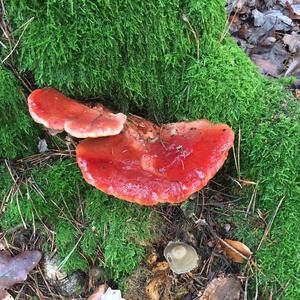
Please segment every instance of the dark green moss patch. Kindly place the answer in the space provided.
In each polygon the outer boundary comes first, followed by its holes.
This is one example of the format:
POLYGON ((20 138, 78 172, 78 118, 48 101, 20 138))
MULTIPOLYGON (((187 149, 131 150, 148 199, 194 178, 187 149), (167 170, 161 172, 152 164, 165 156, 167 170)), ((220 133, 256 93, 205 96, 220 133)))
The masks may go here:
POLYGON ((0 158, 14 158, 18 156, 28 155, 35 152, 37 143, 38 130, 34 123, 28 114, 26 100, 21 90, 21 88, 14 76, 12 72, 6 69, 0 64, 0 146, 0 158))

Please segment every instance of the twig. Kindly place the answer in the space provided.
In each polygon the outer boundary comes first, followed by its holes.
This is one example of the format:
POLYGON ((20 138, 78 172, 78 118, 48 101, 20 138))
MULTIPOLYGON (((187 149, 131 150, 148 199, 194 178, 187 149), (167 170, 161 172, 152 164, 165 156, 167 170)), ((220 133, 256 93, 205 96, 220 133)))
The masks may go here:
MULTIPOLYGON (((239 7, 238 7, 235 12, 229 24, 229 19, 231 15, 232 11, 230 12, 225 24, 224 29, 221 35, 219 42, 222 43, 227 34, 228 33, 231 26, 237 14, 239 13, 240 9, 239 7)), ((236 0, 233 5, 233 7, 237 4, 238 0, 236 0)))
POLYGON ((257 300, 258 298, 258 282, 257 273, 255 276, 255 295, 254 300, 257 300))
POLYGON ((235 165, 237 173, 238 180, 240 181, 241 179, 240 162, 240 151, 241 135, 241 131, 239 126, 238 137, 238 141, 237 150, 237 154, 235 150, 235 146, 233 144, 233 153, 235 165))
POLYGON ((79 244, 83 236, 81 236, 78 240, 77 242, 69 253, 61 262, 58 267, 58 270, 62 269, 62 268, 66 263, 69 259, 79 244))
POLYGON ((196 43, 197 51, 197 63, 199 63, 200 59, 200 42, 198 37, 196 31, 186 15, 182 15, 182 20, 188 24, 189 28, 193 35, 196 43))
POLYGON ((274 213, 269 223, 268 224, 263 236, 257 248, 257 252, 259 250, 264 240, 265 240, 269 233, 271 229, 273 223, 280 207, 282 203, 285 198, 285 196, 283 196, 280 200, 274 213))
POLYGON ((244 300, 247 300, 248 298, 248 283, 249 279, 248 275, 245 282, 244 295, 244 300))
POLYGON ((244 255, 239 251, 233 247, 228 243, 217 235, 215 233, 215 237, 222 243, 227 247, 231 249, 231 250, 237 254, 245 260, 247 261, 250 260, 251 257, 247 257, 244 255))
POLYGON ((34 17, 30 18, 27 22, 23 24, 24 28, 18 40, 11 51, 9 53, 1 62, 3 64, 13 53, 17 47, 26 30, 29 25, 34 19, 34 17))
POLYGON ((18 198, 18 194, 16 194, 16 201, 19 214, 22 222, 25 229, 27 229, 27 227, 23 217, 21 211, 18 198))
POLYGON ((252 212, 254 212, 255 208, 256 201, 257 191, 257 186, 255 186, 253 192, 251 196, 250 202, 249 202, 245 215, 245 217, 246 219, 249 213, 252 205, 252 212))

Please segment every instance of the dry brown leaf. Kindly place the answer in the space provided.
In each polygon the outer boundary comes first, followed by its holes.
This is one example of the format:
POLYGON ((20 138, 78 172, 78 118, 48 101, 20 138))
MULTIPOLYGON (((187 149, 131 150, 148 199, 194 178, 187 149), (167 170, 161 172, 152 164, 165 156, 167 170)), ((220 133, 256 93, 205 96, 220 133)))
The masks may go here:
POLYGON ((169 296, 168 290, 169 276, 168 278, 169 264, 165 261, 161 261, 163 262, 158 262, 152 269, 152 273, 154 273, 154 275, 147 284, 145 288, 146 294, 149 300, 158 300, 162 299, 167 300, 169 296))
POLYGON ((233 261, 237 263, 242 263, 246 260, 249 259, 252 254, 251 250, 244 244, 238 241, 227 239, 222 239, 224 240, 220 240, 221 244, 221 246, 226 255, 233 261))
POLYGON ((206 288, 203 294, 199 299, 200 300, 225 300, 223 299, 230 300, 239 300, 240 298, 240 291, 241 287, 239 281, 233 278, 229 277, 224 277, 222 278, 216 278, 211 281, 206 288))
POLYGON ((153 249, 147 258, 146 261, 149 266, 153 266, 155 262, 156 262, 158 257, 157 253, 155 249, 153 249))
POLYGON ((288 10, 289 10, 289 17, 294 20, 299 20, 300 18, 300 4, 295 3, 295 5, 292 1, 290 4, 290 1, 286 1, 286 5, 288 10))
POLYGON ((169 266, 168 262, 164 261, 160 262, 158 262, 155 267, 154 266, 152 270, 154 273, 161 272, 167 272, 169 270, 169 266))
POLYGON ((160 300, 160 286, 163 284, 165 276, 164 274, 160 274, 160 275, 153 278, 152 278, 146 286, 146 294, 149 300, 160 300))
POLYGON ((11 288, 14 284, 22 282, 26 279, 28 274, 39 262, 42 256, 41 252, 35 250, 29 251, 25 251, 13 257, 12 258, 8 251, 4 250, 0 252, 0 289, 11 288))
POLYGON ((14 297, 8 293, 8 292, 4 290, 0 290, 0 300, 14 300, 14 297))
POLYGON ((295 53, 300 50, 300 35, 299 35, 295 32, 290 33, 292 34, 286 34, 284 35, 282 40, 284 44, 288 45, 289 49, 290 52, 295 53))
POLYGON ((278 68, 270 59, 266 59, 261 55, 252 55, 251 59, 259 68, 261 73, 270 75, 274 77, 279 77, 280 72, 279 72, 278 68))

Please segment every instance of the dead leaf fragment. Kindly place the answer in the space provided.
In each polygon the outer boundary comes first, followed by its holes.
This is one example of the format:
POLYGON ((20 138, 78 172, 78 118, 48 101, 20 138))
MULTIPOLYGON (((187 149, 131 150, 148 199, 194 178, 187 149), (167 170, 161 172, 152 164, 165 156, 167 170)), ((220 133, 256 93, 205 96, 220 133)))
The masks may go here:
POLYGON ((239 300, 240 298, 240 288, 241 290, 240 282, 234 278, 228 277, 224 277, 222 278, 216 278, 211 281, 206 288, 203 294, 199 299, 200 300, 225 300, 223 299, 230 300, 239 300))
POLYGON ((109 287, 105 284, 103 284, 99 286, 96 290, 88 299, 89 300, 100 300, 102 296, 103 296, 108 288, 109 287))
POLYGON ((122 298, 120 290, 114 290, 109 287, 105 284, 101 284, 96 290, 88 299, 89 300, 124 300, 126 299, 122 298))
POLYGON ((270 75, 274 77, 278 77, 280 73, 276 65, 269 59, 264 58, 262 55, 258 55, 254 54, 256 55, 252 55, 251 59, 259 68, 261 73, 264 74, 270 75))
POLYGON ((48 151, 49 151, 47 143, 48 142, 44 139, 39 139, 38 144, 38 152, 40 153, 44 153, 48 151))
POLYGON ((254 20, 254 26, 261 27, 266 31, 274 30, 285 31, 289 30, 293 24, 292 19, 284 15, 283 14, 279 9, 275 9, 269 10, 263 13, 260 11, 256 9, 255 8, 252 12, 254 20))
POLYGON ((169 296, 169 287, 170 279, 168 276, 169 266, 168 262, 164 261, 160 262, 158 262, 152 269, 153 276, 148 282, 145 288, 146 295, 149 300, 158 300, 162 299, 167 300, 169 296))
POLYGON ((41 251, 25 251, 11 258, 10 252, 4 250, 0 252, 0 290, 3 289, 8 288, 12 286, 16 283, 22 282, 26 279, 28 274, 39 262, 42 256, 41 251))
POLYGON ((242 263, 246 260, 248 260, 252 254, 251 250, 244 244, 238 241, 227 239, 222 239, 224 240, 220 240, 221 244, 221 246, 226 255, 233 261, 237 263, 242 263))
POLYGON ((284 43, 284 44, 288 45, 289 49, 290 52, 295 53, 300 50, 300 35, 299 35, 295 32, 290 33, 292 34, 286 34, 284 35, 282 40, 284 43))
POLYGON ((290 4, 290 6, 288 7, 295 16, 294 17, 295 19, 298 15, 299 18, 300 14, 300 4, 290 4))
POLYGON ((147 265, 152 266, 156 263, 158 257, 157 253, 155 249, 153 249, 149 255, 146 260, 147 264, 147 265))
POLYGON ((14 300, 14 297, 10 295, 7 291, 3 290, 0 290, 0 300, 14 300))
POLYGON ((285 76, 295 76, 299 77, 300 75, 300 56, 296 57, 295 57, 290 64, 284 75, 285 76))
POLYGON ((160 298, 159 288, 163 280, 164 276, 162 275, 154 277, 150 280, 146 287, 146 294, 149 300, 159 300, 160 298))
POLYGON ((154 266, 152 270, 154 273, 161 272, 167 272, 169 270, 169 266, 168 262, 164 261, 160 262, 159 262, 155 265, 157 266, 154 266))

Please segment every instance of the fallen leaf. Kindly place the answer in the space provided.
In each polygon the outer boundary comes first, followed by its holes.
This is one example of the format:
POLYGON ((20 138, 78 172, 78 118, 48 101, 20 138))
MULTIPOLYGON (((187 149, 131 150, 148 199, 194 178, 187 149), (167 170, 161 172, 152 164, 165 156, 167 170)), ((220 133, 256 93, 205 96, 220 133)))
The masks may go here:
POLYGON ((108 288, 109 287, 105 284, 103 284, 99 286, 96 290, 88 299, 89 300, 100 300, 102 296, 103 296, 108 288))
POLYGON ((298 20, 300 19, 300 6, 299 2, 297 3, 293 3, 293 1, 286 1, 286 6, 289 11, 289 16, 291 19, 298 20))
POLYGON ((39 139, 38 143, 38 147, 37 145, 39 153, 44 153, 48 151, 49 150, 48 147, 47 143, 45 139, 39 139))
POLYGON ((10 295, 7 291, 3 290, 0 290, 0 300, 14 300, 14 297, 10 295))
POLYGON ((169 270, 169 266, 168 262, 164 261, 160 262, 158 262, 155 267, 154 266, 152 270, 154 273, 161 272, 167 272, 169 270))
POLYGON ((284 48, 281 42, 278 42, 273 45, 271 49, 269 48, 271 47, 256 48, 258 49, 252 51, 251 56, 252 61, 258 66, 262 74, 266 74, 270 75, 274 77, 279 77, 279 76, 282 72, 284 62, 286 61, 289 55, 287 51, 284 48))
POLYGON ((269 59, 264 58, 264 56, 262 55, 255 55, 255 54, 251 56, 252 61, 259 67, 261 73, 264 74, 270 75, 274 77, 278 77, 280 73, 276 65, 269 59))
POLYGON ((146 294, 149 300, 160 300, 160 293, 159 291, 160 287, 164 281, 164 274, 160 274, 162 275, 156 276, 150 280, 148 284, 146 286, 146 294))
POLYGON ((295 57, 290 64, 284 75, 287 76, 295 76, 299 77, 300 75, 300 57, 298 56, 299 57, 295 57))
POLYGON ((12 286, 17 283, 23 282, 27 277, 28 273, 38 264, 42 256, 41 252, 37 251, 25 251, 11 258, 10 252, 4 250, 0 252, 0 290, 3 289, 8 288, 12 286))
POLYGON ((299 35, 295 32, 290 33, 292 34, 285 34, 283 37, 282 41, 288 46, 290 51, 293 53, 295 53, 300 50, 300 35, 299 35))
POLYGON ((234 278, 228 277, 224 277, 222 278, 216 278, 211 281, 206 288, 203 294, 199 299, 200 300, 225 300, 223 299, 230 300, 239 300, 240 298, 240 291, 241 289, 240 282, 234 278))
POLYGON ((149 266, 153 266, 156 262, 158 257, 157 253, 155 249, 152 249, 151 253, 149 255, 146 260, 146 261, 149 266))
POLYGON ((238 241, 227 239, 222 239, 224 240, 220 240, 221 244, 221 246, 226 255, 233 261, 237 263, 242 263, 246 260, 249 259, 252 254, 251 250, 245 245, 242 243, 238 241))
POLYGON ((295 14, 299 16, 300 16, 300 4, 292 4, 291 7, 294 13, 295 14))
POLYGON ((281 11, 277 9, 273 9, 263 13, 256 9, 255 8, 252 12, 252 13, 254 20, 254 26, 262 27, 265 31, 276 30, 281 31, 285 31, 290 30, 293 25, 293 20, 288 17, 284 15, 281 11))

